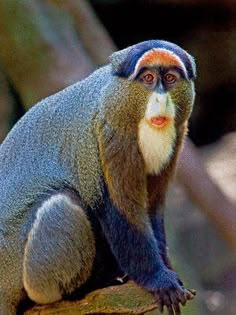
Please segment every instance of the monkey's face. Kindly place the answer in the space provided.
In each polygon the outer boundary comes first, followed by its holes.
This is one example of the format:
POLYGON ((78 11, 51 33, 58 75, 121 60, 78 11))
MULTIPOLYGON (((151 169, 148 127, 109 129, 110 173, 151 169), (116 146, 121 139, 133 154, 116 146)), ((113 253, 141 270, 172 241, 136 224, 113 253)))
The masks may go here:
MULTIPOLYGON (((115 54, 113 62, 113 66, 117 69, 116 74, 127 79, 123 81, 123 91, 129 91, 128 95, 133 88, 141 90, 135 94, 135 90, 132 91, 136 106, 135 110, 139 112, 140 116, 135 120, 138 128, 138 139, 140 148, 147 166, 148 173, 158 173, 162 167, 170 158, 174 149, 174 145, 177 133, 177 129, 185 124, 191 113, 195 95, 193 81, 195 77, 195 65, 192 57, 179 47, 171 43, 160 41, 149 41, 131 47, 129 51, 124 51, 123 61, 120 64, 116 59, 122 59, 122 51, 115 54)), ((130 97, 131 104, 126 104, 130 110, 130 115, 136 116, 133 106, 132 100, 130 97)), ((124 114, 123 121, 128 116, 124 114)))
POLYGON ((194 98, 194 91, 192 79, 189 79, 186 65, 184 63, 177 55, 170 51, 162 48, 158 48, 156 49, 148 50, 137 62, 133 72, 129 77, 130 80, 136 80, 147 89, 151 92, 147 105, 145 113, 145 119, 151 126, 160 130, 168 125, 168 124, 173 123, 177 126, 188 119, 192 109, 194 98))
MULTIPOLYGON (((153 127, 160 130, 173 121, 176 127, 185 122, 189 117, 192 109, 194 98, 194 90, 193 81, 195 78, 195 64, 193 58, 184 50, 175 44, 164 41, 153 40, 151 41, 143 42, 115 53, 110 58, 113 70, 116 77, 126 79, 121 81, 121 92, 129 103, 130 112, 135 116, 132 110, 133 103, 137 102, 135 110, 142 114, 145 107, 145 120, 153 127), (140 84, 141 91, 137 92, 136 81, 140 84), (143 101, 146 103, 144 107, 143 101), (144 101, 144 95, 146 96, 144 101)), ((127 112, 127 103, 125 106, 127 112)))

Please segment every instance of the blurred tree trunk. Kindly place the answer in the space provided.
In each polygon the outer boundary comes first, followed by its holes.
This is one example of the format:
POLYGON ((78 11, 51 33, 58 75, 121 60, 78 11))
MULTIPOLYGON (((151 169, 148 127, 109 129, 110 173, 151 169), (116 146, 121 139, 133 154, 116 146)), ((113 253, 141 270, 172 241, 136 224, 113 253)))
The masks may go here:
POLYGON ((53 7, 43 1, 32 0, 30 1, 24 0, 20 1, 10 0, 2 0, 0 4, 0 61, 20 96, 23 103, 27 108, 38 100, 64 88, 74 82, 83 78, 90 73, 93 68, 93 64, 88 55, 85 51, 75 31, 71 17, 65 12, 58 8, 53 7))
POLYGON ((10 88, 6 77, 4 73, 0 67, 0 145, 1 143, 5 137, 10 127, 10 118, 13 113, 14 99, 12 95, 11 94, 10 88))
POLYGON ((181 158, 179 162, 178 173, 179 180, 185 187, 188 193, 196 204, 200 207, 216 227, 226 241, 230 244, 232 248, 236 249, 236 205, 225 195, 217 184, 212 180, 202 162, 198 152, 189 139, 185 146, 181 158))
POLYGON ((52 3, 62 8, 72 17, 73 17, 75 26, 78 32, 78 34, 87 52, 93 61, 95 65, 100 66, 105 64, 109 62, 108 58, 117 48, 113 42, 107 31, 98 19, 91 6, 88 1, 80 0, 81 1, 71 0, 46 0, 50 3, 52 3))

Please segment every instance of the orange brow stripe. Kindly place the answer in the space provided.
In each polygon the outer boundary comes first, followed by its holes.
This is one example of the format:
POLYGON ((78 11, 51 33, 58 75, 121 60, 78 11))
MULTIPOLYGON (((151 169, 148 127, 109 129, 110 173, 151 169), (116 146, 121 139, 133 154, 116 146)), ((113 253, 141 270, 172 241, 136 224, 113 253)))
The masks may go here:
POLYGON ((165 67, 166 66, 176 66, 181 67, 184 71, 183 66, 183 65, 179 59, 179 58, 174 55, 170 52, 166 51, 162 49, 158 50, 152 50, 144 54, 144 56, 139 59, 138 64, 138 68, 135 69, 136 74, 142 67, 149 66, 160 65, 165 67))

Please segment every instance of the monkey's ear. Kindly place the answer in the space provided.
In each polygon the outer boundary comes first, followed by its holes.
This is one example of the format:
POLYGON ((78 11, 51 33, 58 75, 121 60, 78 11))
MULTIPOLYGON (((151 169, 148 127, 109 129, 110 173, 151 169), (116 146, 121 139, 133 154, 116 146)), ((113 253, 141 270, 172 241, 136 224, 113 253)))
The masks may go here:
POLYGON ((116 52, 112 54, 109 58, 110 62, 112 66, 112 70, 114 74, 118 75, 122 75, 123 71, 124 64, 126 64, 125 60, 126 61, 131 50, 132 50, 132 46, 127 48, 116 52))
POLYGON ((192 77, 189 78, 192 79, 194 79, 192 80, 196 79, 197 73, 196 67, 196 63, 194 57, 188 53, 187 54, 188 56, 191 64, 192 72, 192 77))

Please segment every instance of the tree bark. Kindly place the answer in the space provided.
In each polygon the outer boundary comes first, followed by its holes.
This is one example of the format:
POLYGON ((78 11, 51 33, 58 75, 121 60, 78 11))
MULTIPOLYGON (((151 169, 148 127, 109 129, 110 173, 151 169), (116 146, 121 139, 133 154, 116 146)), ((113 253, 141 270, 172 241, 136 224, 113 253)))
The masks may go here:
MULTIPOLYGON (((71 314, 86 315, 135 315, 141 315, 152 310, 157 309, 157 305, 153 296, 130 281, 129 283, 121 285, 100 289, 92 292, 79 301, 73 302, 67 302, 65 301, 45 306, 37 306, 25 313, 25 315, 47 315, 60 314, 67 315, 71 314)), ((160 314, 157 310, 155 314, 160 314)))

